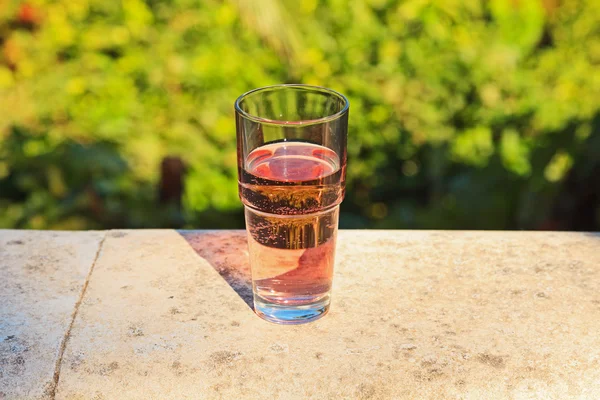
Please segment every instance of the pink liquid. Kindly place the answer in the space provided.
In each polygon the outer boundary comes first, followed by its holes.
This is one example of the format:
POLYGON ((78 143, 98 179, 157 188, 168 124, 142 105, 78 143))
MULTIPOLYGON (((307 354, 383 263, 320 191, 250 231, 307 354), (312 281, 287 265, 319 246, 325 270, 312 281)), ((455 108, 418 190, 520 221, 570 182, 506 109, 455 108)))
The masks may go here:
POLYGON ((339 160, 335 152, 325 147, 303 142, 280 142, 259 147, 249 154, 246 163, 247 170, 253 175, 274 181, 291 182, 302 182, 318 180, 335 172, 339 167, 339 160))
POLYGON ((322 301, 328 302, 332 279, 335 247, 338 219, 338 205, 343 197, 340 160, 334 151, 322 146, 301 142, 278 142, 259 147, 248 155, 240 181, 240 196, 246 206, 246 219, 249 236, 249 246, 255 296, 255 304, 259 309, 261 304, 286 306, 307 305, 322 301))

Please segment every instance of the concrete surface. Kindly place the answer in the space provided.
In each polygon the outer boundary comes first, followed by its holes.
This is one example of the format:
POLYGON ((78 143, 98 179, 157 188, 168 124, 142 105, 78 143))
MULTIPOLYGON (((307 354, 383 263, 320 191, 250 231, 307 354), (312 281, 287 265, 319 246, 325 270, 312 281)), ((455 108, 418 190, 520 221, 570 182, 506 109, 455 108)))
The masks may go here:
POLYGON ((104 232, 70 233, 10 231, 0 230, 0 399, 40 399, 53 398, 58 367, 62 349, 87 277, 93 264, 104 232))
MULTIPOLYGON (((331 314, 309 325, 277 326, 255 317, 248 304, 251 295, 245 233, 239 231, 185 232, 157 231, 108 231, 70 333, 62 359, 56 399, 307 399, 412 399, 529 399, 533 398, 600 399, 600 234, 578 233, 393 231, 342 231, 339 235, 331 314)), ((31 313, 30 301, 8 315, 7 321, 15 326, 20 313, 31 313)), ((8 265, 24 265, 33 254, 13 252, 8 265)), ((81 252, 85 251, 81 233, 71 233, 69 245, 81 252)), ((1 280, 15 286, 14 277, 3 267, 1 280)), ((53 324, 48 318, 37 314, 37 328, 53 324)), ((12 391, 8 398, 26 398, 28 392, 12 391)), ((38 233, 3 233, 3 244, 9 235, 43 235, 38 233)), ((12 376, 15 387, 29 380, 12 376)), ((68 246, 57 237, 53 247, 68 246)), ((40 271, 38 279, 46 279, 49 272, 40 271)), ((71 269, 79 265, 70 260, 71 269)))

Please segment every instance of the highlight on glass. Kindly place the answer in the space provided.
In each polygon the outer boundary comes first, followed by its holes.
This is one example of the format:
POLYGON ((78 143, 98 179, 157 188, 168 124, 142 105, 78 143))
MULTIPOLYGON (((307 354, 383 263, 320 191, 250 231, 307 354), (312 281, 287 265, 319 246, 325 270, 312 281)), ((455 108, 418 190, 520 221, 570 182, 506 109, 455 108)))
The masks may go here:
POLYGON ((346 150, 349 104, 345 96, 330 89, 314 86, 293 84, 271 86, 253 90, 242 95, 235 102, 237 138, 238 173, 240 198, 244 205, 252 276, 255 312, 261 317, 272 322, 290 324, 309 322, 326 314, 330 306, 335 250, 338 225, 339 206, 344 198, 347 154, 346 150))

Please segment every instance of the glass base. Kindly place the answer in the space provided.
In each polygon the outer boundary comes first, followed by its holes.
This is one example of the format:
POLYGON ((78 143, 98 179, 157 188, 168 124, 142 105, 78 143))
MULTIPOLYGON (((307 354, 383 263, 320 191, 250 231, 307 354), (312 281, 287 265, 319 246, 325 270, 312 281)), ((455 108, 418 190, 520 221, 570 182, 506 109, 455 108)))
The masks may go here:
POLYGON ((330 304, 330 296, 328 295, 314 303, 299 305, 294 305, 276 304, 266 301, 258 296, 254 296, 254 308, 257 315, 267 321, 279 324, 301 324, 314 321, 326 315, 329 310, 330 304))

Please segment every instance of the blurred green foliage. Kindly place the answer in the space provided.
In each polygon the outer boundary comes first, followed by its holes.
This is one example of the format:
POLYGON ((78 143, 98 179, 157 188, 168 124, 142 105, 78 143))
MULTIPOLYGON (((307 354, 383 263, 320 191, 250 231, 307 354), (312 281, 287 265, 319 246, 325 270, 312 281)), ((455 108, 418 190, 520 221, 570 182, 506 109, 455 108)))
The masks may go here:
POLYGON ((122 227, 243 227, 236 185, 236 158, 233 102, 238 95, 255 87, 284 82, 298 82, 328 86, 348 95, 351 102, 347 199, 342 207, 341 227, 504 229, 570 226, 554 222, 557 206, 564 215, 576 214, 580 196, 592 196, 592 223, 600 229, 600 206, 596 203, 600 153, 600 2, 589 0, 351 0, 226 0, 54 0, 0 0, 0 227, 71 229, 122 227), (170 154, 180 157, 187 166, 182 208, 158 203, 157 196, 161 160, 170 154), (570 175, 578 184, 566 184, 570 175))

